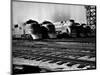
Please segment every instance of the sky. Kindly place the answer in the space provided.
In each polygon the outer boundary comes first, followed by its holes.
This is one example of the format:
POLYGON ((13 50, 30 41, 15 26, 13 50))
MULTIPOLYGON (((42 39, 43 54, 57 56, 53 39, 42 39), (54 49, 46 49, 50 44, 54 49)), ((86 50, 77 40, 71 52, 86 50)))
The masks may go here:
MULTIPOLYGON (((13 27, 12 25, 13 28, 16 23, 17 24, 21 27, 22 27, 22 30, 18 29, 19 28, 15 29, 14 34, 23 34, 23 28, 22 24, 26 22, 27 20, 32 19, 39 22, 40 23, 41 23, 46 20, 49 21, 53 22, 53 23, 62 21, 66 21, 70 19, 74 19, 76 23, 77 22, 81 24, 82 23, 86 23, 86 8, 85 10, 84 6, 80 5, 76 5, 60 4, 56 4, 46 3, 30 2, 23 2, 13 1, 12 6, 12 23, 13 27)), ((26 29, 28 29, 27 27, 26 29)), ((27 34, 27 31, 26 32, 27 34)))
POLYGON ((71 19, 73 19, 77 22, 82 23, 86 23, 86 8, 85 10, 84 6, 78 5, 71 5, 65 4, 67 5, 59 4, 44 3, 28 2, 21 2, 13 1, 12 6, 12 12, 13 20, 13 24, 19 24, 24 22, 30 19, 32 19, 38 21, 40 23, 44 21, 44 20, 48 20, 52 22, 64 21, 65 19, 65 21, 71 19))

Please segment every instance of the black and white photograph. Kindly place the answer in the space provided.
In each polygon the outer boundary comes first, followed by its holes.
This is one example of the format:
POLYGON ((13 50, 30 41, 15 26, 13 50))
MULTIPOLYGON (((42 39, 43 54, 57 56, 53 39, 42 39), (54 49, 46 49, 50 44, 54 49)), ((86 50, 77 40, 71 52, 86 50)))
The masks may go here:
POLYGON ((12 49, 11 53, 12 59, 12 75, 20 74, 29 74, 42 73, 61 72, 75 71, 92 70, 96 70, 96 5, 88 5, 74 4, 45 2, 27 1, 12 0, 11 3, 11 39, 12 49))

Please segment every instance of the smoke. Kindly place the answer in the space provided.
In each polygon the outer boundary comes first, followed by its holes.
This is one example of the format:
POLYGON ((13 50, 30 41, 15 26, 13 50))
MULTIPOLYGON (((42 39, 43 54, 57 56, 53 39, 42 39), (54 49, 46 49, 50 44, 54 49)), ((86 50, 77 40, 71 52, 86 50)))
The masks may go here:
POLYGON ((69 5, 55 4, 51 4, 39 3, 35 3, 19 2, 13 2, 13 23, 16 24, 20 24, 28 20, 28 19, 32 19, 38 21, 40 23, 44 21, 45 20, 51 21, 52 22, 65 21, 71 19, 73 19, 78 22, 82 22, 82 23, 86 22, 86 13, 84 7, 84 6, 73 5, 69 5))
POLYGON ((60 12, 55 12, 53 16, 52 15, 52 19, 54 22, 65 21, 66 21, 70 19, 70 14, 67 14, 63 12, 58 13, 60 12))

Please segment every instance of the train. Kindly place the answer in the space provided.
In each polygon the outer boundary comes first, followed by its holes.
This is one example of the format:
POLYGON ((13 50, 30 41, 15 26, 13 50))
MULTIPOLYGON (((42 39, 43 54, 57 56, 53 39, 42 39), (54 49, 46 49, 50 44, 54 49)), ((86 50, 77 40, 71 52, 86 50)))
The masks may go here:
MULTIPOLYGON (((61 38, 76 37, 89 37, 93 36, 91 37, 95 36, 96 29, 95 25, 89 26, 91 25, 86 25, 85 23, 81 24, 74 22, 74 20, 70 20, 58 22, 53 23, 49 21, 45 21, 41 23, 39 23, 36 21, 29 19, 31 20, 29 20, 24 23, 23 34, 16 34, 12 35, 14 39, 15 38, 22 38, 26 39, 24 38, 29 39, 27 38, 31 39, 30 38, 34 40, 35 39, 52 39, 61 38)), ((22 29, 20 26, 19 28, 22 29)), ((16 26, 14 27, 16 28, 16 26)), ((18 25, 17 27, 18 29, 18 25)))

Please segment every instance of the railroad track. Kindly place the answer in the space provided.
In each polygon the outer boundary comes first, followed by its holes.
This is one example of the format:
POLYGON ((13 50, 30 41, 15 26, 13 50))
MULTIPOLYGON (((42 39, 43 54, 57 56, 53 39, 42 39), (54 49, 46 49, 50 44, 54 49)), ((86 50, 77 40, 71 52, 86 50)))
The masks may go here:
POLYGON ((95 69, 96 67, 96 56, 95 43, 85 43, 69 42, 49 42, 35 41, 37 42, 33 41, 34 42, 28 41, 20 42, 14 41, 12 47, 13 63, 14 64, 26 65, 39 66, 43 68, 45 68, 49 69, 53 71, 64 70, 73 70, 90 69, 95 69))

